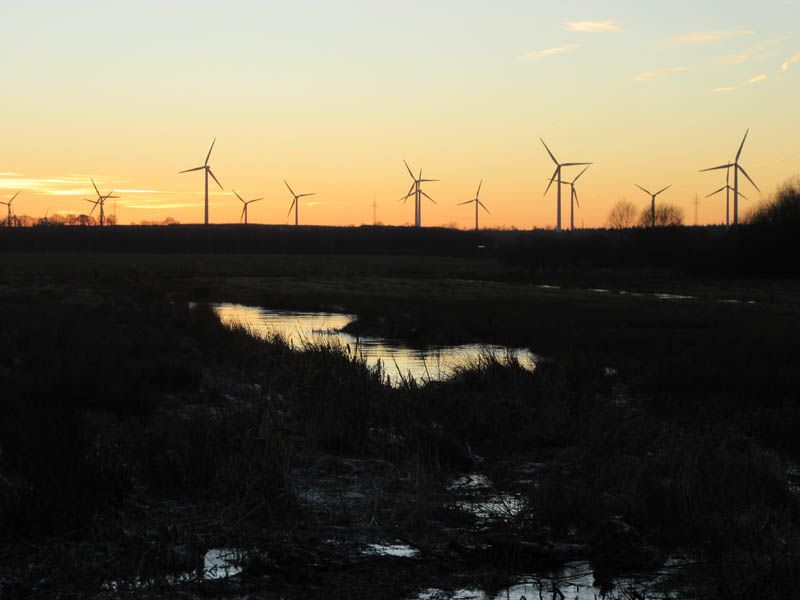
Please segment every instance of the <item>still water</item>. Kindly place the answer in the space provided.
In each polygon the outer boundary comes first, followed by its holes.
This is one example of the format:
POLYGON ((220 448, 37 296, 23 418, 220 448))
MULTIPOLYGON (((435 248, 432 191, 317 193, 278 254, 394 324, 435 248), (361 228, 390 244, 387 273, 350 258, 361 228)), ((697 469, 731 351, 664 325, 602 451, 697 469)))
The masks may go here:
POLYGON ((347 352, 359 356, 371 367, 376 367, 379 362, 391 385, 398 384, 404 380, 413 380, 419 383, 449 379, 460 369, 466 367, 487 356, 491 355, 501 361, 516 360, 524 368, 532 370, 536 367, 536 356, 527 349, 475 344, 452 346, 429 346, 423 349, 413 348, 401 342, 371 337, 357 337, 340 331, 356 318, 353 314, 281 311, 227 303, 213 305, 214 309, 223 323, 229 326, 243 326, 256 336, 267 340, 278 335, 300 350, 308 344, 329 343, 337 344, 347 352))

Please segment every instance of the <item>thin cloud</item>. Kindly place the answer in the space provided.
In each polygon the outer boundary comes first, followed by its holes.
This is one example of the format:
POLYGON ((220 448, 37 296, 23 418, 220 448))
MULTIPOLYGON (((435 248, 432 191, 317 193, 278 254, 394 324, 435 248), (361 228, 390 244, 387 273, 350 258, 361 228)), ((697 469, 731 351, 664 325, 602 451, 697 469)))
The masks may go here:
POLYGON ((618 22, 611 20, 602 20, 598 21, 571 21, 564 23, 564 27, 567 31, 595 33, 606 33, 619 32, 623 31, 622 27, 618 22))
POLYGON ((788 40, 788 36, 772 39, 750 47, 740 52, 727 55, 721 58, 719 62, 725 65, 737 65, 748 61, 765 59, 775 55, 774 47, 788 40))
POLYGON ((765 74, 761 74, 751 78, 742 84, 730 86, 726 86, 714 88, 713 92, 720 93, 726 93, 735 91, 741 89, 750 85, 756 84, 765 80, 769 77, 765 74))
POLYGON ((518 60, 526 62, 536 61, 553 56, 562 54, 576 50, 581 47, 581 44, 571 44, 563 46, 528 52, 518 56, 518 60))
POLYGON ((755 32, 750 30, 731 30, 727 31, 693 32, 671 38, 672 42, 678 44, 696 44, 723 41, 734 37, 750 35, 754 35, 755 32))
POLYGON ((642 72, 633 79, 636 81, 648 81, 656 78, 670 75, 676 73, 685 72, 689 70, 689 67, 671 67, 652 71, 642 72))
POLYGON ((788 71, 792 65, 800 61, 800 51, 793 55, 786 61, 781 66, 782 71, 788 71))

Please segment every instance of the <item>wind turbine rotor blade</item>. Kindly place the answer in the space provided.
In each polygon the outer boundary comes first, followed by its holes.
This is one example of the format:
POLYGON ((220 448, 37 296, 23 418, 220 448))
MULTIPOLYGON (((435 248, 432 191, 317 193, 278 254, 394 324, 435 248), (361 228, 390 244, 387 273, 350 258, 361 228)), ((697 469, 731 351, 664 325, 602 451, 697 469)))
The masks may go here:
POLYGON ((182 171, 179 172, 179 174, 187 173, 196 171, 203 170, 207 167, 204 166, 199 166, 201 167, 198 167, 182 171))
POLYGON ((739 196, 740 196, 746 200, 749 200, 749 198, 744 194, 740 192, 739 191, 739 196))
POLYGON ((20 190, 16 192, 10 200, 6 203, 4 204, 10 205, 16 198, 21 192, 21 190, 20 190))
POLYGON ((307 193, 305 194, 301 194, 297 196, 298 200, 300 198, 317 195, 314 193, 307 193))
POLYGON ((560 167, 556 167, 556 168, 553 175, 550 179, 545 191, 544 195, 546 196, 553 183, 555 182, 557 177, 559 173, 560 167))
POLYGON ((205 161, 204 166, 207 166, 212 152, 216 141, 216 137, 214 139, 209 150, 205 161))
POLYGON ((476 200, 470 200, 462 202, 461 202, 456 205, 465 205, 470 204, 474 202, 476 202, 476 200))
POLYGON ((666 191, 672 187, 672 184, 664 188, 655 194, 657 196, 666 191))
POLYGON ((572 183, 576 183, 579 178, 590 168, 590 165, 588 165, 576 176, 572 183))
POLYGON ((224 190, 223 186, 222 186, 213 173, 210 168, 207 168, 209 174, 214 180, 217 184, 221 190, 224 190))
POLYGON ((417 178, 414 175, 407 162, 404 160, 403 162, 407 169, 410 176, 416 181, 417 178))
POLYGON ((240 223, 244 220, 245 212, 246 212, 246 208, 244 206, 243 208, 240 217, 240 223))
POLYGON ((264 200, 264 198, 255 198, 257 199, 253 199, 247 202, 247 204, 253 203, 264 200))
POLYGON ((290 208, 287 214, 287 218, 289 216, 294 208, 297 201, 295 198, 290 206, 290 208))
POLYGON ((744 146, 749 133, 749 129, 748 129, 745 134, 738 151, 736 155, 736 163, 739 160, 744 146))
POLYGON ((651 196, 652 196, 651 192, 648 191, 648 190, 637 184, 635 184, 635 186, 647 194, 651 196))
POLYGON ((92 177, 91 181, 94 188, 98 196, 98 197, 102 197, 102 195, 96 185, 92 177))
POLYGON ((573 195, 575 201, 578 208, 580 208, 579 197, 578 199, 578 194, 575 188, 573 186, 572 191, 572 197, 573 195))
POLYGON ((286 186, 294 198, 296 196, 292 189, 286 180, 284 180, 284 182, 286 186))
POLYGON ((737 165, 737 167, 745 176, 755 188, 757 191, 761 192, 760 188, 759 188, 753 180, 748 174, 744 168, 739 165, 737 165))
POLYGON ((698 172, 708 172, 716 170, 727 169, 729 169, 734 166, 734 163, 727 163, 729 164, 721 165, 716 167, 704 169, 703 169, 698 172))
POLYGON ((407 198, 413 194, 415 189, 416 184, 416 180, 414 184, 413 182, 411 186, 409 189, 409 191, 405 197, 406 198, 407 198))
POLYGON ((476 196, 476 201, 479 197, 480 193, 483 181, 484 180, 481 180, 477 189, 476 196))
POLYGON ((561 165, 562 167, 581 166, 587 165, 590 166, 594 164, 595 163, 583 162, 572 162, 568 163, 564 163, 561 165))
POLYGON ((438 182, 441 180, 431 179, 420 179, 419 181, 420 183, 433 182, 438 182))
POLYGON ((541 137, 540 140, 554 163, 557 165, 559 164, 557 160, 547 145, 541 137))
POLYGON ((724 186, 706 196, 705 197, 705 198, 709 198, 724 191, 728 189, 728 186, 724 186))
POLYGON ((232 189, 232 191, 237 198, 240 199, 241 202, 246 204, 246 201, 236 192, 237 191, 232 189))
POLYGON ((428 194, 423 191, 421 191, 421 195, 425 196, 428 199, 435 204, 439 204, 436 201, 431 198, 428 194))
POLYGON ((482 202, 478 201, 479 206, 488 214, 492 214, 491 213, 489 210, 482 202))

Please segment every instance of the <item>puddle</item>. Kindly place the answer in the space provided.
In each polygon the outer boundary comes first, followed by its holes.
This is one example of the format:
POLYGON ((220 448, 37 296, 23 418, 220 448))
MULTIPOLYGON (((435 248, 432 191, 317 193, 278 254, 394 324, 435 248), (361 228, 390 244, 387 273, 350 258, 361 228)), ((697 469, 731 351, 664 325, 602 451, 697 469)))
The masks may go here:
POLYGON ((241 564, 244 557, 244 551, 237 549, 211 549, 205 555, 204 560, 203 579, 208 580, 214 580, 223 579, 237 575, 242 572, 243 568, 241 564))
POLYGON ((502 493, 495 490, 489 478, 484 475, 472 474, 457 478, 448 485, 448 490, 454 494, 457 498, 454 503, 455 507, 471 514, 482 522, 513 519, 520 515, 528 505, 522 498, 510 493, 502 493))
POLYGON ((254 335, 263 339, 269 339, 278 334, 294 347, 299 348, 316 343, 334 343, 350 354, 362 358, 370 368, 376 368, 379 364, 391 384, 400 384, 404 378, 420 383, 450 379, 461 368, 467 367, 488 356, 492 356, 501 362, 517 361, 523 368, 534 370, 536 366, 536 356, 526 349, 476 344, 452 346, 434 346, 423 349, 413 348, 400 342, 371 337, 357 337, 340 331, 356 318, 352 315, 337 313, 318 313, 270 310, 261 308, 226 303, 213 306, 221 321, 228 326, 244 326, 254 335))
POLYGON ((363 550, 363 554, 371 556, 383 556, 399 558, 415 558, 420 555, 418 550, 406 544, 397 543, 395 544, 370 544, 363 550))
POLYGON ((244 550, 233 548, 209 549, 203 557, 203 565, 196 570, 181 572, 168 575, 162 578, 154 578, 140 577, 130 580, 116 580, 107 582, 103 587, 107 590, 115 593, 122 592, 126 590, 143 589, 153 585, 165 584, 172 586, 186 583, 221 580, 240 574, 243 570, 242 562, 246 556, 244 550))
POLYGON ((413 596, 413 600, 518 600, 523 598, 527 600, 550 599, 577 600, 618 599, 676 599, 686 597, 681 591, 667 591, 662 588, 673 567, 668 565, 663 571, 647 577, 636 578, 632 577, 616 579, 606 586, 601 587, 595 580, 593 569, 588 562, 574 562, 565 564, 561 570, 540 575, 525 577, 510 587, 491 593, 475 588, 466 588, 450 591, 433 588, 429 588, 413 596))

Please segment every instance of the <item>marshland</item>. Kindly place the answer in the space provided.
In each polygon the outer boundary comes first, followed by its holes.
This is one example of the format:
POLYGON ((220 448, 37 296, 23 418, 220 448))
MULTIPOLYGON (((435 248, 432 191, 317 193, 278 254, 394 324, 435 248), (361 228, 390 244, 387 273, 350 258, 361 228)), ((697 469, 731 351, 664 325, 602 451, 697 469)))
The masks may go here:
MULTIPOLYGON (((3 414, 0 427, 0 596, 28 598, 117 597, 334 598, 533 597, 718 598, 791 597, 800 583, 798 488, 798 377, 800 288, 792 262, 776 260, 765 274, 716 268, 715 244, 742 254, 759 252, 753 241, 769 238, 784 251, 797 242, 784 220, 732 230, 605 232, 556 239, 548 232, 494 234, 495 244, 471 251, 472 237, 451 253, 440 239, 460 233, 431 231, 424 252, 304 252, 312 231, 301 229, 285 252, 146 253, 136 249, 20 253, 18 229, 0 235, 0 376, 3 414), (458 356, 448 371, 404 371, 386 348, 416 356, 458 356), (660 244, 678 239, 709 248, 692 266, 681 249, 670 256, 660 244), (614 264, 616 248, 651 247, 650 262, 614 264), (559 250, 591 242, 595 264, 580 264, 559 250), (308 336, 291 337, 298 312, 311 319, 308 336), (224 318, 232 306, 240 318, 224 318)), ((111 227, 103 231, 110 245, 138 234, 111 227)), ((197 244, 227 237, 211 230, 197 244)), ((261 245, 274 243, 268 231, 258 231, 261 245)), ((341 229, 344 241, 366 233, 341 229)), ((171 227, 140 234, 169 236, 171 227)), ((54 244, 48 230, 38 243, 54 244)), ((173 230, 188 239, 199 233, 173 230)))

